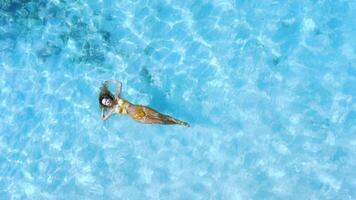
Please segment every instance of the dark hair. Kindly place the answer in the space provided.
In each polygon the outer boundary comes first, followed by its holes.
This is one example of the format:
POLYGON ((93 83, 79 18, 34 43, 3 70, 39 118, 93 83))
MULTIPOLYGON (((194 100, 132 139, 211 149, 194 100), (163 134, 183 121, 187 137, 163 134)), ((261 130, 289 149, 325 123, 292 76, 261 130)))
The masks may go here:
POLYGON ((114 95, 109 91, 107 83, 104 82, 100 88, 100 92, 98 100, 99 100, 99 104, 100 108, 104 108, 105 110, 110 107, 108 106, 107 106, 103 104, 102 105, 102 101, 104 98, 108 98, 111 99, 114 103, 114 95))

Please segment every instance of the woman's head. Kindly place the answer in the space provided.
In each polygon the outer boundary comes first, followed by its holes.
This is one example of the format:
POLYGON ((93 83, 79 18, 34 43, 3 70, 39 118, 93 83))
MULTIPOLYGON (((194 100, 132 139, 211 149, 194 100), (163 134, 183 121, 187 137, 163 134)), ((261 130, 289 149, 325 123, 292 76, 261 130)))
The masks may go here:
POLYGON ((101 101, 101 104, 105 106, 110 107, 112 106, 112 99, 108 97, 104 97, 101 101))
POLYGON ((100 89, 99 99, 98 97, 100 107, 101 107, 105 109, 111 107, 114 103, 114 95, 110 92, 106 83, 103 83, 100 89))

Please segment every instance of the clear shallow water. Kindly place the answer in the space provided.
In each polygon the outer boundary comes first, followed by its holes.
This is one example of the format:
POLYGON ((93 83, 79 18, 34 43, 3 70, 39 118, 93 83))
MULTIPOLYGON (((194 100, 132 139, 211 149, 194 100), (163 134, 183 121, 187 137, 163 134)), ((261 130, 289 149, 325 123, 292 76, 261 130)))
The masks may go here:
POLYGON ((355 199, 356 177, 354 172, 356 168, 356 125, 355 95, 356 87, 356 27, 356 1, 276 1, 262 2, 240 1, 87 1, 50 1, 4 1, 0 2, 0 120, 0 199, 355 199), (139 124, 124 116, 116 116, 105 122, 101 122, 97 99, 99 85, 105 79, 120 79, 123 83, 123 96, 132 102, 148 105, 162 112, 190 122, 191 128, 139 124))

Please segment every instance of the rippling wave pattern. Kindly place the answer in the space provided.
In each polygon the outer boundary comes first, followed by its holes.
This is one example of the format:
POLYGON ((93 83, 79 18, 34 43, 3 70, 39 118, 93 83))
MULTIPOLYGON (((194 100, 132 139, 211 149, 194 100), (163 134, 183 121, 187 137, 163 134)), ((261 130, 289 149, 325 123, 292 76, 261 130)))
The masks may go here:
POLYGON ((267 1, 225 0, 0 0, 0 199, 230 199, 356 199, 356 101, 356 2, 352 0, 277 0, 267 1), (100 120, 100 111, 97 100, 100 84, 106 79, 120 79, 123 83, 123 97, 134 103, 148 105, 160 111, 191 123, 192 127, 148 125, 138 123, 125 116, 115 116, 104 122, 100 120))

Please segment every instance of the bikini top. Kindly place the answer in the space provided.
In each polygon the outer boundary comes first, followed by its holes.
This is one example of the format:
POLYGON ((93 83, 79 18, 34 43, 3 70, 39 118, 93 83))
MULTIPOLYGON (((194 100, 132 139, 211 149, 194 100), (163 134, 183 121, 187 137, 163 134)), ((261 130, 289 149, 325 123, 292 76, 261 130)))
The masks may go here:
POLYGON ((116 106, 116 112, 119 114, 127 114, 127 112, 126 108, 128 104, 127 100, 123 99, 118 99, 118 104, 116 106))

